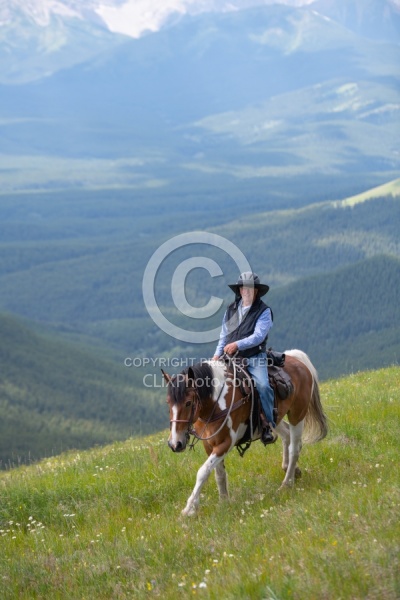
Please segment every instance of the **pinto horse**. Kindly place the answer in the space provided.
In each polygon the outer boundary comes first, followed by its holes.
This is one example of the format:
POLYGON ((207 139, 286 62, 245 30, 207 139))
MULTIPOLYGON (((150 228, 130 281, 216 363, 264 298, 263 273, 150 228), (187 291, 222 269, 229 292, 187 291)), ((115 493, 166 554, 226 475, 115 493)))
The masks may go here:
MULTIPOLYGON (((224 462, 226 455, 236 446, 240 444, 251 421, 252 403, 237 384, 236 377, 232 378, 223 361, 206 361, 187 368, 179 375, 171 377, 163 371, 164 377, 168 384, 167 391, 167 401, 170 413, 170 434, 168 442, 170 448, 175 452, 181 452, 185 450, 191 434, 202 441, 208 458, 198 471, 195 486, 181 514, 185 516, 194 515, 198 509, 201 489, 214 468, 220 499, 228 498, 227 477, 224 462)), ((283 440, 283 457, 282 468, 286 473, 280 488, 293 486, 295 478, 301 477, 301 472, 297 464, 303 442, 312 443, 323 439, 327 433, 327 421, 321 404, 317 372, 307 355, 299 350, 285 351, 286 358, 284 368, 292 380, 293 388, 289 396, 278 403, 278 414, 275 430, 283 440), (288 423, 282 420, 287 415, 288 423)), ((252 432, 252 441, 260 438, 261 432, 257 425, 252 432)))

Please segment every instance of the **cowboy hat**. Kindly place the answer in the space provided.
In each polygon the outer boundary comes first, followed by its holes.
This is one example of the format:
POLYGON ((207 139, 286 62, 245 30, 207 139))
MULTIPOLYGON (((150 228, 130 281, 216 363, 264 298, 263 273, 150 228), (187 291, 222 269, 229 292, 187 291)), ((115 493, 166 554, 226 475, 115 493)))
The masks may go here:
POLYGON ((239 288, 244 286, 245 287, 250 287, 254 288, 258 290, 258 298, 264 295, 269 291, 269 286, 261 283, 257 274, 249 271, 241 274, 238 279, 236 284, 230 284, 229 287, 238 297, 240 294, 239 288))

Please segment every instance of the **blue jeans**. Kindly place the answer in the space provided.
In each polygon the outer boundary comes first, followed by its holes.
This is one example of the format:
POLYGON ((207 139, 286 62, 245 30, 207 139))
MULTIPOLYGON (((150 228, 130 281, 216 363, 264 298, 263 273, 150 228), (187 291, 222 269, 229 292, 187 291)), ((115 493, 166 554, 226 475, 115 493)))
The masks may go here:
POLYGON ((248 358, 248 370, 254 380, 260 396, 261 404, 267 420, 274 427, 276 426, 273 418, 274 398, 274 393, 270 385, 267 370, 267 360, 265 351, 260 353, 252 357, 248 358))

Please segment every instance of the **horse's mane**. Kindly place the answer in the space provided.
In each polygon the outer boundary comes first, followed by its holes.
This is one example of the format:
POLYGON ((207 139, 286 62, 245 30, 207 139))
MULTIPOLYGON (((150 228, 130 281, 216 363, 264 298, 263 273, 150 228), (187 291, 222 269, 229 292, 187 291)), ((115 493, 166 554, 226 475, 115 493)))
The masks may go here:
POLYGON ((212 383, 213 379, 213 372, 211 367, 208 363, 205 362, 201 363, 197 363, 183 370, 179 376, 174 376, 168 385, 168 394, 172 397, 175 404, 182 404, 185 397, 185 392, 187 387, 186 382, 186 374, 187 376, 190 368, 194 375, 196 388, 199 396, 200 402, 207 399, 213 392, 213 387, 212 383))

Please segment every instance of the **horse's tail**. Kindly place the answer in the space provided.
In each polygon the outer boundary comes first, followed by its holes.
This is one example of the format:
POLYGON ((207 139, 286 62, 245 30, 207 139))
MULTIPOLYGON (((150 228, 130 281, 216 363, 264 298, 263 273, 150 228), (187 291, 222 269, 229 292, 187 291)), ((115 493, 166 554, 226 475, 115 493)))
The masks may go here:
POLYGON ((327 418, 323 410, 320 396, 318 376, 316 369, 307 355, 302 350, 290 350, 285 352, 285 353, 297 359, 305 365, 311 373, 313 382, 311 393, 311 399, 308 411, 305 418, 305 424, 303 438, 303 443, 314 443, 323 439, 324 439, 328 432, 327 418))

